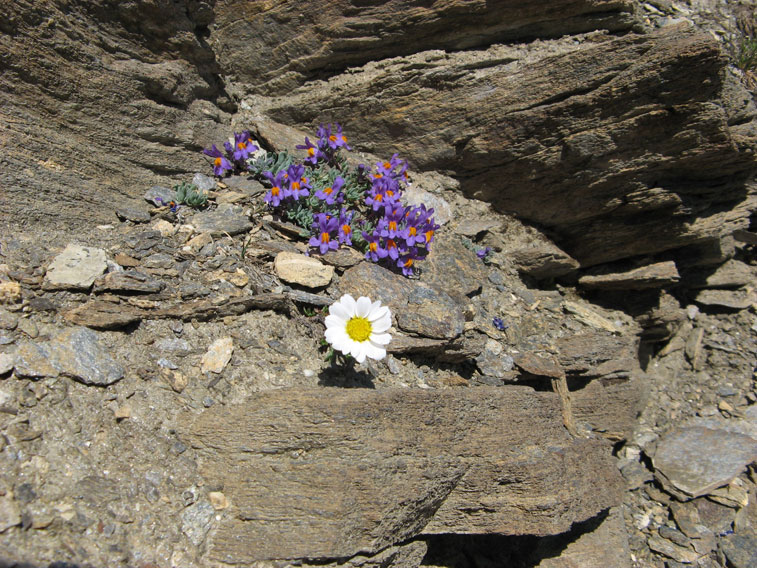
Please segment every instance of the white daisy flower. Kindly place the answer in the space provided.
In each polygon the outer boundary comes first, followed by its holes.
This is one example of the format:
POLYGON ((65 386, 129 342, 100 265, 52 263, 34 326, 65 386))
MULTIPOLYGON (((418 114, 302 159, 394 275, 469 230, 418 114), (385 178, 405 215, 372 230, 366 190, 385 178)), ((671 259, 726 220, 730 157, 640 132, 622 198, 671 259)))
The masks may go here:
POLYGON ((328 315, 325 319, 326 328, 325 337, 328 343, 335 349, 345 354, 351 355, 360 363, 364 362, 366 357, 378 360, 384 358, 386 354, 386 346, 391 340, 391 336, 387 331, 391 325, 391 312, 387 306, 382 306, 380 301, 373 302, 367 297, 361 297, 356 301, 350 294, 346 294, 330 306, 328 315))

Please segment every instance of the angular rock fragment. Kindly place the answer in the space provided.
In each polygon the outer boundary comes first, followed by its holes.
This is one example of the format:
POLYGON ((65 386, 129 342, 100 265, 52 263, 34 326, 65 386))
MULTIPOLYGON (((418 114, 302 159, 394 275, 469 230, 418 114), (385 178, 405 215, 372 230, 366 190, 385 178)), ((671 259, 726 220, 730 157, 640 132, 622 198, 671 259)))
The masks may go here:
POLYGON ((234 345, 231 336, 218 339, 212 343, 208 350, 202 358, 201 363, 201 370, 204 374, 206 372, 221 373, 224 369, 230 360, 233 352, 234 345))
POLYGON ((64 289, 79 290, 89 290, 96 278, 103 274, 107 268, 105 252, 101 249, 73 244, 69 244, 52 262, 48 267, 44 283, 44 288, 52 290, 64 289))
POLYGON ((316 258, 297 253, 285 252, 277 253, 274 263, 274 268, 278 277, 285 282, 296 284, 310 288, 320 288, 329 284, 334 274, 334 270, 333 266, 326 265, 316 258))
POLYGON ((15 371, 19 376, 36 377, 55 377, 59 375, 67 376, 88 385, 107 386, 123 378, 124 370, 99 343, 97 333, 85 328, 77 327, 63 330, 48 342, 33 343, 28 342, 21 345, 16 353, 15 371))
POLYGON ((753 270, 747 264, 737 260, 731 259, 709 274, 695 274, 686 281, 687 286, 694 288, 739 288, 754 283, 757 279, 753 270))
POLYGON ((697 294, 695 301, 699 304, 710 307, 717 308, 725 308, 733 310, 744 310, 757 302, 757 295, 754 290, 748 289, 731 290, 719 289, 706 289, 697 294))
POLYGON ((681 279, 674 261, 667 261, 641 267, 623 272, 583 275, 578 281, 580 285, 586 288, 606 290, 641 290, 667 287, 675 284, 681 279))
POLYGON ((134 270, 125 270, 127 271, 113 272, 109 273, 100 278, 95 281, 93 291, 96 293, 102 292, 129 293, 143 293, 147 294, 160 292, 166 287, 166 283, 141 272, 134 270))
POLYGON ((757 440, 737 433, 700 427, 687 427, 674 430, 659 441, 653 457, 653 462, 658 480, 663 483, 668 491, 683 498, 693 498, 708 494, 717 488, 727 484, 744 470, 746 466, 757 459, 757 440))
POLYGON ((431 251, 428 256, 421 264, 421 281, 453 297, 459 304, 468 301, 466 297, 479 291, 487 276, 487 268, 472 250, 466 248, 457 237, 437 238, 431 245, 431 251))
POLYGON ((619 502, 624 486, 610 456, 609 446, 596 440, 570 437, 562 424, 561 405, 556 394, 515 387, 505 389, 480 387, 476 389, 423 390, 301 389, 266 391, 239 406, 209 409, 198 415, 184 415, 180 420, 182 435, 200 452, 202 476, 210 483, 222 484, 230 502, 229 512, 209 536, 210 559, 231 563, 251 563, 262 560, 306 558, 349 557, 359 552, 372 553, 419 534, 476 533, 555 535, 619 502))
POLYGON ((194 215, 189 221, 198 233, 208 232, 215 237, 225 236, 226 234, 233 235, 249 231, 253 226, 249 218, 238 205, 228 204, 220 204, 215 210, 200 212, 194 215))

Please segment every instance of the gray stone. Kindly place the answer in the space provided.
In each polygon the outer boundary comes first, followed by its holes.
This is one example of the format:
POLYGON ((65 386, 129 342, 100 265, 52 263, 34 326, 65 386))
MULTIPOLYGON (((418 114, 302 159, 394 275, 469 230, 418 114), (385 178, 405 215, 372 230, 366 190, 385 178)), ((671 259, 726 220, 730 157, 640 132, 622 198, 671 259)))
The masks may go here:
POLYGON ((4 309, 0 308, 0 329, 7 330, 14 330, 18 324, 19 320, 19 316, 15 314, 4 309))
POLYGON ((140 208, 123 206, 116 209, 115 213, 119 219, 136 223, 147 223, 152 219, 149 211, 140 208))
POLYGON ((195 173, 193 177, 192 182, 199 190, 206 193, 212 191, 216 189, 216 180, 210 176, 200 173, 195 173))
POLYGON ((735 534, 727 536, 722 542, 721 546, 730 564, 734 568, 755 568, 757 565, 757 534, 753 533, 743 535, 735 534))
POLYGON ((702 287, 707 288, 738 288, 749 285, 756 280, 754 272, 750 266, 745 263, 734 259, 730 259, 725 263, 709 274, 697 274, 686 283, 691 287, 696 288, 702 287))
POLYGON ((672 494, 690 498, 705 495, 717 488, 727 484, 757 458, 757 440, 741 434, 699 427, 678 428, 659 440, 653 459, 656 476, 672 494))
POLYGON ((10 353, 0 353, 0 375, 3 375, 9 372, 14 368, 16 359, 15 355, 10 353))
POLYGON ((158 207, 166 205, 173 201, 176 201, 176 192, 172 189, 157 185, 150 188, 144 195, 144 199, 158 207))
POLYGON ((189 221, 199 233, 207 232, 215 237, 228 235, 234 235, 248 231, 254 226, 241 207, 231 204, 221 204, 214 210, 206 211, 195 214, 189 221))
POLYGON ((67 376, 88 385, 107 386, 121 379, 124 374, 123 369, 99 343, 97 333, 85 328, 77 327, 64 330, 48 342, 23 344, 17 349, 15 368, 17 375, 28 377, 55 377, 59 375, 67 376))
POLYGON ((448 202, 443 198, 422 188, 420 184, 411 184, 404 192, 402 196, 403 203, 409 206, 418 206, 423 205, 428 209, 434 209, 432 217, 437 224, 443 226, 451 220, 452 216, 451 208, 448 202))
POLYGON ((696 561, 701 556, 692 549, 679 546, 656 534, 652 534, 647 540, 649 547, 656 552, 680 562, 688 564, 696 561))
POLYGON ((335 267, 323 264, 318 258, 306 256, 302 254, 289 252, 281 252, 276 255, 274 263, 274 268, 278 277, 283 281, 311 288, 320 288, 328 285, 333 277, 335 267))
POLYGON ((478 292, 487 278, 487 268, 474 252, 463 245, 459 238, 453 235, 447 235, 436 239, 431 245, 431 251, 425 260, 418 264, 421 268, 421 281, 447 294, 460 303, 467 303, 467 296, 478 292))
POLYGON ((395 314, 398 326, 405 331, 436 339, 453 339, 462 334, 465 319, 459 305, 449 295, 422 284, 417 284, 408 296, 406 307, 395 314))
POLYGON ((8 493, 0 497, 0 533, 4 532, 10 528, 21 524, 21 517, 20 510, 14 499, 12 494, 8 493))
POLYGON ((205 538, 210 528, 215 512, 212 506, 208 501, 201 499, 184 510, 181 515, 182 525, 182 531, 195 546, 201 545, 205 538))
POLYGON ((46 289, 55 290, 59 289, 88 290, 98 276, 104 273, 107 268, 105 251, 101 249, 81 246, 81 245, 70 244, 52 261, 47 270, 44 285, 46 289))
POLYGON ((512 357, 504 352, 504 349, 501 343, 492 339, 488 339, 482 352, 475 359, 480 372, 484 375, 492 376, 501 379, 506 378, 511 376, 514 363, 512 357))
POLYGON ((741 290, 707 289, 699 293, 695 300, 698 303, 706 306, 718 308, 726 308, 734 310, 740 310, 745 309, 757 302, 757 296, 753 290, 745 289, 741 290))
POLYGON ((223 182, 225 184, 231 189, 251 196, 265 194, 266 189, 260 182, 250 177, 239 175, 234 175, 224 179, 223 182))

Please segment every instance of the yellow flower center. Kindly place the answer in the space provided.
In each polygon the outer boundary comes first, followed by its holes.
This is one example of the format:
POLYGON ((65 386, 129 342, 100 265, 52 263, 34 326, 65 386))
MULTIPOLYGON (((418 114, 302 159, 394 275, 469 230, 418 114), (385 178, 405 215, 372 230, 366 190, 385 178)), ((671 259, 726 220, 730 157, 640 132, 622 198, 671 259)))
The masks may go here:
POLYGON ((355 341, 363 342, 369 339, 372 330, 371 323, 366 318, 354 316, 346 323, 346 331, 349 337, 355 341))
POLYGON ((417 234, 417 230, 416 227, 412 226, 410 227, 409 228, 409 235, 414 236, 417 234))
POLYGON ((300 183, 298 182, 292 182, 291 187, 294 190, 299 190, 300 188, 300 183))
POLYGON ((313 157, 315 154, 315 149, 313 148, 308 148, 307 150, 308 156, 313 157))
POLYGON ((222 159, 220 157, 216 157, 214 161, 214 164, 216 167, 220 167, 222 163, 222 159))

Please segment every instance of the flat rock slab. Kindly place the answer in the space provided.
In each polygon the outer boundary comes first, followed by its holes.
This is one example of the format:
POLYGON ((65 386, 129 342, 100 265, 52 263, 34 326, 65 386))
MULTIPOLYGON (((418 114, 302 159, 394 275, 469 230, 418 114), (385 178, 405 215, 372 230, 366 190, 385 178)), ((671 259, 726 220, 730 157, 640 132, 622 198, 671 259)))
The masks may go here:
POLYGON ((277 254, 274 262, 274 266, 277 276, 282 280, 286 282, 296 284, 310 288, 319 288, 328 285, 333 277, 335 270, 333 266, 326 265, 316 258, 310 257, 297 253, 283 251, 277 254))
POLYGON ((202 233, 206 232, 215 237, 228 235, 234 235, 249 231, 253 225, 248 216, 244 214, 241 207, 233 204, 221 204, 215 210, 198 213, 191 218, 189 222, 194 226, 197 232, 202 233))
POLYGON ((101 249, 69 244, 52 262, 48 267, 44 283, 45 289, 56 290, 61 289, 86 290, 90 288, 97 277, 103 274, 107 268, 105 251, 101 249))
POLYGON ((706 495, 715 489, 727 484, 738 475, 751 463, 757 459, 757 440, 739 433, 700 427, 688 427, 675 430, 661 439, 657 446, 653 459, 656 477, 675 495, 690 498, 706 495))
POLYGON ((134 270, 128 270, 117 272, 111 272, 96 280, 93 291, 96 293, 100 292, 133 293, 143 293, 147 294, 160 292, 166 287, 166 283, 141 272, 134 270))
POLYGON ((208 483, 221 486, 231 504, 228 513, 209 536, 209 557, 215 561, 246 564, 263 560, 349 557, 359 553, 371 554, 420 534, 485 533, 550 535, 568 531, 573 523, 585 520, 620 502, 624 485, 611 457, 609 445, 599 439, 571 438, 563 426, 559 398, 556 394, 518 387, 427 390, 418 389, 290 389, 261 392, 242 405, 208 409, 200 414, 183 414, 179 420, 179 431, 199 452, 201 472, 208 483))
POLYGON ((699 293, 696 298, 696 302, 702 305, 716 308, 720 307, 735 310, 740 310, 748 308, 757 301, 757 295, 753 290, 745 289, 734 290, 716 289, 706 289, 699 293))
POLYGON ((26 377, 55 377, 59 375, 67 376, 88 385, 106 386, 118 381, 124 376, 124 370, 98 341, 98 333, 85 328, 78 327, 64 330, 48 342, 33 343, 29 342, 20 345, 16 353, 15 370, 18 375, 26 377))
POLYGON ((675 284, 681 279, 674 261, 665 261, 622 272, 587 275, 579 278, 579 285, 586 288, 609 290, 638 290, 662 288, 675 284))

